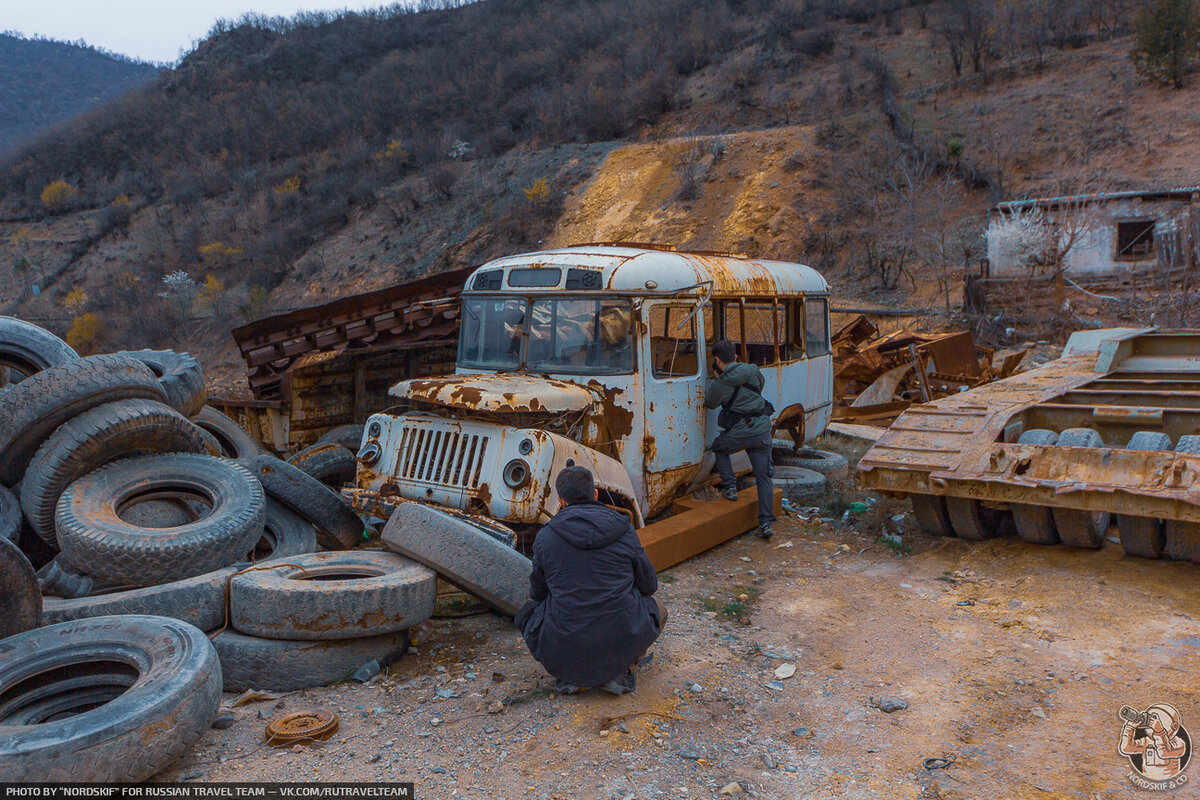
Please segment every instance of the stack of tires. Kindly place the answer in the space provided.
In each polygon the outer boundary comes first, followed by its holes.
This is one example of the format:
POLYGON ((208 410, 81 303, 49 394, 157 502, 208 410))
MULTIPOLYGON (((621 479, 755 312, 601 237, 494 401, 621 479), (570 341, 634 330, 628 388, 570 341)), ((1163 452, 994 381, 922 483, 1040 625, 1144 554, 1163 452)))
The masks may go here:
POLYGON ((207 729, 217 712, 221 690, 302 688, 336 681, 369 661, 385 664, 407 648, 406 628, 431 616, 436 598, 436 574, 398 554, 349 550, 363 541, 364 524, 330 487, 353 477, 354 455, 338 439, 303 451, 289 463, 264 452, 234 421, 207 406, 204 376, 194 357, 169 351, 122 352, 81 358, 52 334, 21 320, 0 318, 0 657, 0 780, 144 780, 164 768, 207 729))

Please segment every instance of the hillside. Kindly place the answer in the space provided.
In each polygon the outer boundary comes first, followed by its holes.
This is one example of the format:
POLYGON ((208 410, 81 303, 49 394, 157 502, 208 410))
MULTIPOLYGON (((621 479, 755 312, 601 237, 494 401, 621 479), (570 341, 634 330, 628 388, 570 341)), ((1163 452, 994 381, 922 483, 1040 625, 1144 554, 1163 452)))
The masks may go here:
POLYGON ((1107 0, 1063 4, 1053 19, 1034 16, 1038 3, 924 3, 883 0, 817 4, 789 0, 505 3, 487 0, 460 8, 222 24, 167 76, 40 136, 0 168, 0 274, 11 268, 12 281, 0 281, 0 311, 44 319, 63 333, 74 323, 80 348, 150 344, 189 347, 229 373, 237 368, 227 329, 241 320, 523 250, 582 241, 638 240, 804 261, 827 273, 839 299, 940 308, 957 305, 963 273, 978 266, 986 208, 1003 198, 1200 182, 1200 79, 1177 91, 1148 82, 1132 67, 1131 3, 1107 0), (963 47, 964 8, 990 12, 978 70, 948 43, 963 47), (634 35, 620 20, 638 19, 634 35))
POLYGON ((70 118, 148 81, 157 73, 159 68, 77 44, 37 39, 28 39, 0 32, 0 157, 44 129, 70 118))

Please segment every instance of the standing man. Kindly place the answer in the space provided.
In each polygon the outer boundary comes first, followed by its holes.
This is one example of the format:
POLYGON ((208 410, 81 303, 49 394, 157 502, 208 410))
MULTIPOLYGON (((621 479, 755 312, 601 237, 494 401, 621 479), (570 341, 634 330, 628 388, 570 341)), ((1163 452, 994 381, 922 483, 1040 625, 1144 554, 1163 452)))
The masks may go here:
POLYGON ((581 466, 563 468, 554 481, 561 509, 535 537, 529 599, 514 620, 532 654, 556 680, 557 691, 567 694, 592 685, 617 695, 635 690, 634 668, 660 634, 667 617, 665 606, 653 596, 658 587, 656 574, 628 517, 600 503, 591 472, 581 466))
POLYGON ((713 346, 715 377, 706 389, 705 402, 708 408, 723 408, 717 423, 723 429, 712 444, 716 467, 721 479, 721 495, 728 500, 738 500, 737 483, 731 460, 732 454, 745 450, 749 458, 756 481, 759 523, 756 534, 765 540, 773 534, 774 512, 771 420, 770 415, 774 410, 761 393, 765 380, 757 365, 738 362, 735 344, 722 340, 713 346))

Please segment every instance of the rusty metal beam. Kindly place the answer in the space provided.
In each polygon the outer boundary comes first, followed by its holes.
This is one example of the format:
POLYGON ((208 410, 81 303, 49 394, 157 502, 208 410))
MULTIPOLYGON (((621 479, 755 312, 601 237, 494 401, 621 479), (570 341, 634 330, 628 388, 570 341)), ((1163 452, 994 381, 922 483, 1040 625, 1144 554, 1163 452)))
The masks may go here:
MULTIPOLYGON (((738 501, 699 501, 684 499, 676 501, 677 514, 643 527, 637 532, 655 570, 662 571, 757 527, 757 489, 751 488, 741 491, 738 501)), ((781 514, 781 490, 775 489, 774 504, 776 515, 781 514)))
POLYGON ((465 280, 474 268, 470 267, 440 274, 380 290, 343 298, 325 304, 264 318, 235 329, 231 332, 248 368, 248 381, 255 397, 260 400, 281 399, 283 379, 299 360, 312 353, 351 350, 374 351, 410 347, 451 340, 457 336, 459 297, 465 280))

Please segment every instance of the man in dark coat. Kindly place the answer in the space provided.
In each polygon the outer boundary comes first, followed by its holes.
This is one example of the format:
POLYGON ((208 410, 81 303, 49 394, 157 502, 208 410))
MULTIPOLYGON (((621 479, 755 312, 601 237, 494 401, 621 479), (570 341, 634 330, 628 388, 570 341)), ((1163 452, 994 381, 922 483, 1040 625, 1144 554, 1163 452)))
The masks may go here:
POLYGON ((761 392, 764 386, 764 378, 759 368, 753 364, 737 362, 737 349, 730 341, 720 341, 713 346, 715 378, 710 382, 705 395, 707 408, 723 408, 724 428, 712 444, 715 466, 721 478, 721 493, 724 498, 735 501, 738 497, 736 478, 731 459, 734 453, 746 450, 756 482, 758 506, 758 536, 768 538, 773 534, 774 512, 772 449, 772 426, 768 404, 761 392))
POLYGON ((635 682, 633 669, 661 632, 667 609, 653 597, 658 585, 655 572, 628 517, 599 503, 591 472, 574 465, 559 472, 555 484, 562 510, 538 532, 535 540, 529 600, 514 619, 532 654, 555 679, 558 692, 570 693, 592 685, 617 695, 634 690, 635 682))

